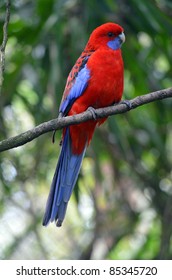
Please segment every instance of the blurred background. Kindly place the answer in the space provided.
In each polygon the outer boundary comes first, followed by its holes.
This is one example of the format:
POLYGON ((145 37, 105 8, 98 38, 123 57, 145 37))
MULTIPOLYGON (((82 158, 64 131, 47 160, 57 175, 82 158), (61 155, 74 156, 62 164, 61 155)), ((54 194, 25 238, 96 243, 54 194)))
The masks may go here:
MULTIPOLYGON (((59 153, 60 130, 56 134, 56 143, 52 144, 52 133, 48 133, 21 147, 0 154, 0 259, 172 259, 172 100, 168 99, 143 106, 125 114, 109 117, 108 122, 96 130, 93 140, 87 151, 77 185, 70 201, 65 221, 61 229, 52 224, 45 228, 41 224, 48 194, 59 153)), ((125 82, 124 99, 130 99, 149 92, 171 87, 172 83, 172 2, 168 0, 115 0, 89 0, 85 1, 77 0, 12 0, 11 16, 8 32, 9 37, 6 52, 6 66, 0 100, 0 140, 21 133, 41 123, 56 117, 68 73, 83 49, 92 30, 103 23, 110 21, 118 23, 125 28, 126 41, 122 48, 125 67, 125 82)), ((5 13, 5 1, 0 1, 0 42, 2 42, 2 31, 5 13)))

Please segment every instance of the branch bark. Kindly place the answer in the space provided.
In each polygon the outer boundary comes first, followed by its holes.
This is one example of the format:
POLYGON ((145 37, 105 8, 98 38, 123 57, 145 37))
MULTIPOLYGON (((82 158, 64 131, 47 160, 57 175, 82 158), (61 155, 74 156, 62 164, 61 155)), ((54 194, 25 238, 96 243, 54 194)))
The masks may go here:
MULTIPOLYGON (((54 130, 58 130, 70 125, 78 124, 93 119, 92 113, 89 110, 77 115, 60 118, 53 119, 47 122, 45 122, 23 133, 0 142, 0 152, 8 150, 25 144, 40 136, 41 135, 54 130)), ((111 106, 105 108, 95 109, 97 119, 104 118, 112 115, 125 113, 126 112, 148 103, 163 99, 172 97, 172 88, 167 88, 169 89, 165 89, 139 96, 131 100, 130 99, 131 109, 123 103, 111 106)))
POLYGON ((0 90, 1 92, 1 88, 3 83, 3 76, 5 68, 5 50, 8 38, 8 26, 10 18, 10 8, 11 2, 12 1, 8 0, 6 2, 6 11, 4 23, 3 28, 3 39, 2 43, 0 47, 0 90))

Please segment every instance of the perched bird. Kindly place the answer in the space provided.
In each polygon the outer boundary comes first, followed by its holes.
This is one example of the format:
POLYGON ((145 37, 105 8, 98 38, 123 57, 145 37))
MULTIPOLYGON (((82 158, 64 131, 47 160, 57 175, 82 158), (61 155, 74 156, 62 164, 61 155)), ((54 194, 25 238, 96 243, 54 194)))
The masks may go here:
MULTIPOLYGON (((120 101, 123 93, 123 62, 121 54, 121 46, 125 39, 123 29, 120 25, 110 22, 97 27, 92 33, 84 50, 76 62, 69 74, 63 95, 59 111, 60 116, 71 116, 83 112, 89 108, 95 109, 109 106, 120 101)), ((68 127, 63 129, 62 146, 61 151, 50 190, 43 221, 43 225, 45 226, 50 222, 55 221, 57 227, 61 226, 64 219, 68 203, 74 187, 77 180, 81 165, 86 149, 92 138, 96 126, 102 124, 107 118, 102 119, 96 119, 68 127)))

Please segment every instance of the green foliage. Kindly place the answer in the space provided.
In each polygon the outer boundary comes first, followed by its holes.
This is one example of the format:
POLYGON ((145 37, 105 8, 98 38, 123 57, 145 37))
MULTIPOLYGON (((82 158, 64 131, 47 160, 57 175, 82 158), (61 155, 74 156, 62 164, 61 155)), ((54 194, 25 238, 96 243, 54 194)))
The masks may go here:
MULTIPOLYGON (((42 227, 41 223, 47 197, 59 153, 60 132, 56 132, 56 142, 52 146, 51 133, 45 135, 22 147, 0 154, 0 259, 148 259, 172 259, 171 235, 172 231, 172 113, 172 100, 168 99, 141 107, 126 114, 110 117, 107 123, 98 128, 84 160, 78 183, 69 205, 63 228, 57 229, 53 224, 46 228, 42 227)), ((104 0, 99 1, 49 0, 40 1, 16 0, 12 1, 11 16, 8 32, 8 42, 6 50, 6 66, 2 91, 0 98, 0 140, 15 135, 56 116, 68 73, 82 50, 92 30, 100 24, 110 21, 117 22, 125 28, 126 41, 122 48, 125 67, 125 83, 124 98, 129 99, 142 94, 172 86, 172 59, 171 44, 172 33, 171 2, 166 0, 122 1, 104 0)), ((1 11, 5 14, 5 2, 0 4, 1 11)), ((4 19, 1 14, 0 21, 2 29, 4 19)))

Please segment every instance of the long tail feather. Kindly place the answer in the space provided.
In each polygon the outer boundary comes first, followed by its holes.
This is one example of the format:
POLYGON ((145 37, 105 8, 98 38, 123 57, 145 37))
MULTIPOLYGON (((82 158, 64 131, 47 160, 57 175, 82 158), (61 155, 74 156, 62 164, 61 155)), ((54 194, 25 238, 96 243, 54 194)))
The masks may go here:
POLYGON ((57 226, 61 226, 64 219, 68 203, 77 179, 80 169, 83 157, 84 157, 86 146, 82 153, 78 155, 72 153, 71 142, 69 128, 66 129, 66 130, 60 155, 56 168, 49 195, 46 206, 46 208, 43 220, 43 225, 46 226, 50 222, 55 221, 57 226))

